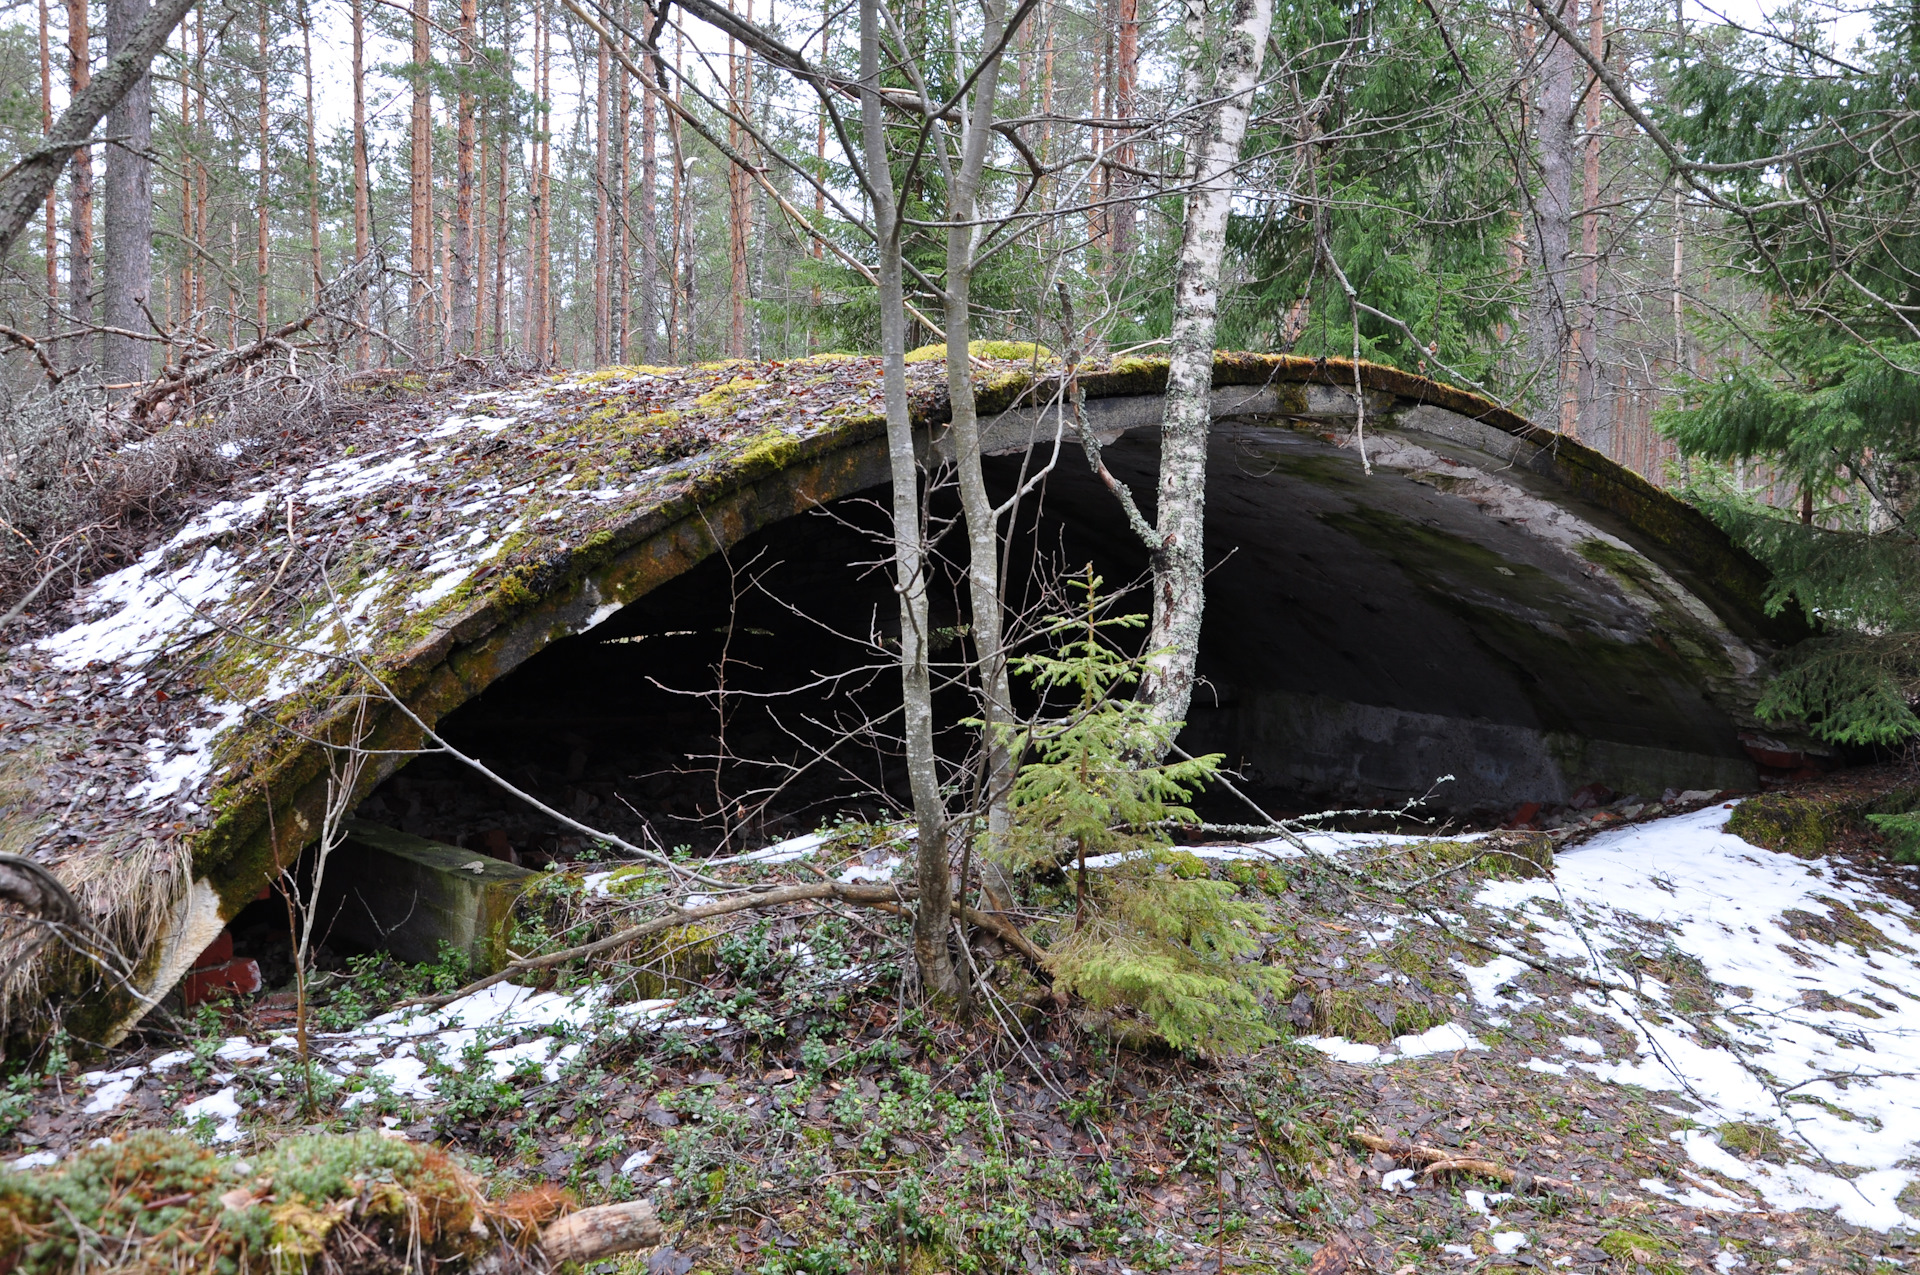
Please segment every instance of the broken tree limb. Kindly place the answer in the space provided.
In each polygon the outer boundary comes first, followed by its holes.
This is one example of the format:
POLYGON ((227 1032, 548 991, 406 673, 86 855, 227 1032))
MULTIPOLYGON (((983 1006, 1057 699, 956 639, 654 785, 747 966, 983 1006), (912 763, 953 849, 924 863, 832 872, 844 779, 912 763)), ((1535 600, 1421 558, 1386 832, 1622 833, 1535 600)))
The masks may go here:
POLYGON ((539 1241, 541 1251, 552 1267, 567 1262, 586 1262, 657 1245, 662 1242, 663 1230, 649 1201, 635 1201, 586 1208, 558 1218, 541 1229, 539 1241))
POLYGON ((147 73, 150 63, 195 0, 160 0, 135 30, 119 53, 79 92, 42 140, 41 145, 15 165, 0 183, 0 261, 4 259, 28 221, 39 211, 75 149, 88 144, 97 125, 147 73))
POLYGON ((152 383, 134 398, 133 411, 136 418, 144 418, 166 399, 261 358, 274 351, 286 349, 285 338, 308 327, 322 315, 315 311, 299 319, 274 329, 248 345, 225 353, 204 363, 152 383))
POLYGON ((1563 1195, 1586 1200, 1589 1194, 1581 1185, 1561 1179, 1516 1170, 1481 1157, 1462 1156, 1457 1149, 1440 1148, 1356 1130, 1351 1136, 1353 1141, 1369 1150, 1386 1154, 1397 1160, 1420 1166, 1424 1177, 1431 1178, 1454 1172, 1471 1173, 1510 1186, 1517 1193, 1538 1193, 1563 1195))

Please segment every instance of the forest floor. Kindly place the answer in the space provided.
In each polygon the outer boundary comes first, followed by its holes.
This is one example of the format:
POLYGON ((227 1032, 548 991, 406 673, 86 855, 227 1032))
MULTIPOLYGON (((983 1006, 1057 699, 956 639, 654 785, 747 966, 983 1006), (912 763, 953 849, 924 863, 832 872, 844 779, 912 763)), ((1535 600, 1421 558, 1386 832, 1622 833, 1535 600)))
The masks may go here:
MULTIPOLYGON (((1890 1271, 1920 1261, 1920 1063, 1920 869, 1889 862, 1856 833, 1808 859, 1755 847, 1721 830, 1731 805, 1716 800, 1593 819, 1538 873, 1544 833, 1448 841, 1325 833, 1299 845, 1199 847, 1194 866, 1233 881, 1271 917, 1265 958, 1294 976, 1281 1039, 1248 1058, 1204 1059, 1119 1049, 1079 1019, 977 1000, 971 1022, 921 1005, 895 917, 825 909, 757 917, 613 964, 567 969, 537 989, 500 984, 429 1012, 391 1009, 406 997, 457 986, 458 971, 359 960, 322 980, 303 1064, 286 991, 186 1013, 110 1057, 17 1080, 3 1102, 15 1167, 39 1172, 97 1139, 144 1127, 176 1128, 239 1156, 295 1132, 367 1126, 452 1148, 501 1192, 555 1182, 584 1204, 648 1196, 662 1209, 670 1245, 597 1266, 628 1272, 1047 1271, 1472 1271, 1521 1266, 1577 1271, 1890 1271)), ((584 877, 554 873, 538 904, 554 941, 599 932, 668 889, 658 875, 631 868, 584 877)), ((725 868, 744 881, 818 872, 869 880, 894 868, 884 837, 813 845, 725 868)), ((1011 994, 1023 979, 1012 959, 985 948, 1011 994)))

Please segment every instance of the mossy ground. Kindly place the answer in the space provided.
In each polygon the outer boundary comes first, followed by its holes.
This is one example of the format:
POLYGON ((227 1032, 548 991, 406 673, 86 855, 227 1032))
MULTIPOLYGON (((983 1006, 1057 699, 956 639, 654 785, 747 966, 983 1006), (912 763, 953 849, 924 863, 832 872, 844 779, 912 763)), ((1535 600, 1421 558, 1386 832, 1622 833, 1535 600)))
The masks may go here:
POLYGON ((1874 823, 1868 816, 1907 813, 1920 807, 1920 778, 1903 767, 1856 769, 1779 792, 1763 794, 1741 802, 1730 817, 1727 830, 1757 845, 1805 858, 1815 858, 1834 850, 1856 850, 1871 846, 1899 852, 1899 837, 1874 823))
MULTIPOLYGON (((261 1147, 317 1120, 335 1134, 391 1123, 416 1146, 457 1147, 497 1200, 522 1190, 565 1191, 584 1205, 647 1195, 662 1206, 672 1249, 608 1269, 825 1275, 870 1271, 1175 1271, 1209 1275, 1221 1247, 1234 1270, 1298 1272, 1331 1235, 1349 1237, 1368 1270, 1480 1271, 1497 1257, 1460 1191, 1501 1185, 1464 1178, 1402 1196, 1378 1188, 1392 1164, 1353 1145, 1356 1129, 1404 1137, 1536 1174, 1576 1177, 1593 1191, 1586 1202, 1527 1195, 1498 1207, 1503 1224, 1528 1236, 1527 1255, 1575 1272, 1709 1268, 1722 1250, 1803 1270, 1850 1269, 1884 1243, 1811 1215, 1703 1214, 1645 1194, 1637 1182, 1695 1171, 1669 1135, 1691 1123, 1663 1100, 1576 1074, 1542 1075, 1526 1063, 1571 1026, 1549 1012, 1551 984, 1496 1026, 1461 996, 1465 971, 1486 957, 1420 922, 1418 908, 1310 859, 1217 862, 1183 855, 1183 867, 1228 881, 1268 915, 1266 959, 1293 970, 1308 998, 1303 1022, 1285 997, 1269 1007, 1285 1039, 1251 1057, 1204 1059, 1122 1048, 1044 1006, 936 1018, 904 986, 905 923, 885 914, 752 916, 550 972, 556 992, 612 981, 623 998, 666 986, 683 1013, 725 1018, 725 1029, 691 1033, 597 1031, 557 1080, 526 1070, 496 1079, 472 1058, 435 1061, 439 1098, 415 1100, 373 1084, 322 1080, 316 1112, 297 1084, 241 1070, 247 1129, 261 1147), (1369 1067, 1335 1063, 1300 1037, 1333 1028, 1376 1041, 1457 1020, 1493 1048, 1369 1067), (673 960, 672 982, 644 981, 673 960)), ((123 1110, 87 1117, 84 1093, 39 1079, 11 1109, 16 1133, 58 1148, 170 1122, 172 1112, 223 1083, 215 1051, 227 1036, 287 1025, 286 1004, 267 998, 186 1023, 193 1064, 142 1083, 123 1110)), ((666 884, 652 869, 614 877, 604 898, 558 877, 529 898, 518 941, 536 951, 607 934, 666 884)), ((1513 859, 1440 841, 1383 849, 1370 868, 1398 879, 1430 878, 1416 901, 1470 919, 1473 896, 1492 874, 1545 867, 1521 837, 1513 859)), ((336 977, 322 995, 323 1026, 342 1029, 405 996, 459 983, 459 972, 365 963, 336 977)), ((1039 985, 989 942, 980 963, 1021 972, 1001 986, 1013 1001, 1039 985)), ((1746 1155, 1766 1152, 1746 1130, 1724 1129, 1723 1144, 1746 1155)), ((728 868, 742 886, 779 877, 778 867, 728 868)))

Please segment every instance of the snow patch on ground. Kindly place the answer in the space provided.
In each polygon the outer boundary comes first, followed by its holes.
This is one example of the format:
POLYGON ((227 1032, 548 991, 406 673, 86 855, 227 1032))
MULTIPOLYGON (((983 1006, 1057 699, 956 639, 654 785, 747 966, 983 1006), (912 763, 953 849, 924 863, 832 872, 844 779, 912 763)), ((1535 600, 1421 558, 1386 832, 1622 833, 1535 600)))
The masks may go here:
MULTIPOLYGON (((724 1018, 679 1014, 675 999, 652 999, 617 1005, 603 987, 559 994, 501 982, 434 1010, 406 1009, 382 1015, 349 1032, 313 1033, 312 1052, 318 1066, 350 1090, 341 1105, 350 1109, 378 1098, 383 1090, 402 1099, 431 1103, 448 1073, 463 1073, 476 1059, 498 1081, 527 1069, 548 1083, 557 1080, 593 1039, 608 1032, 719 1031, 728 1026, 724 1018)), ((246 1083, 268 1085, 283 1079, 298 1049, 291 1032, 278 1032, 259 1043, 245 1036, 228 1037, 211 1055, 237 1074, 215 1077, 224 1087, 179 1109, 188 1128, 210 1119, 213 1142, 232 1142, 244 1136, 239 1124, 246 1083)), ((143 1065, 82 1074, 86 1114, 97 1115, 120 1109, 143 1079, 192 1062, 194 1054, 174 1050, 143 1065)))
MULTIPOLYGON (((1775 1208, 1831 1208, 1846 1222, 1879 1230, 1920 1225, 1895 1199, 1917 1176, 1909 1166, 1920 1153, 1920 1073, 1913 1061, 1920 1036, 1920 915, 1899 900, 1843 878, 1836 865, 1763 850, 1725 832, 1728 804, 1609 831, 1557 857, 1552 879, 1486 882, 1476 902, 1529 929, 1546 951, 1596 981, 1622 990, 1583 990, 1570 1000, 1629 1044, 1612 1057, 1588 1034, 1562 1037, 1563 1057, 1529 1063, 1538 1072, 1576 1069, 1614 1083, 1681 1094, 1702 1107, 1683 1145, 1696 1166, 1751 1188, 1775 1208), (1675 1007, 1674 988, 1645 972, 1649 961, 1671 972, 1689 966, 1715 986, 1714 1037, 1698 1036, 1675 1007), (1749 1161, 1730 1153, 1708 1129, 1734 1121, 1773 1127, 1789 1151, 1786 1164, 1749 1161)), ((1460 967, 1481 1009, 1510 1009, 1509 984, 1525 971, 1521 961, 1501 956, 1479 967, 1460 967)), ((1662 1186, 1649 1192, 1704 1207, 1740 1207, 1727 1199, 1662 1186)))
POLYGON ((1465 1050, 1484 1050, 1489 1047, 1455 1024, 1446 1022, 1419 1034, 1396 1037, 1387 1048, 1340 1037, 1302 1037, 1300 1041, 1339 1061, 1359 1065, 1387 1063, 1445 1053, 1455 1053, 1465 1050))

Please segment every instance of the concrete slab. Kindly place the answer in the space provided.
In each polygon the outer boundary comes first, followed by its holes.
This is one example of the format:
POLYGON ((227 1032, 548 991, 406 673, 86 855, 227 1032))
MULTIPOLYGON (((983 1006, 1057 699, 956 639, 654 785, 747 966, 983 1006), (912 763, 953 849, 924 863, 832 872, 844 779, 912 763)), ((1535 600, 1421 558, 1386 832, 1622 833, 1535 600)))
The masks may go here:
POLYGON ((348 823, 347 837, 329 859, 322 882, 320 924, 326 943, 343 951, 387 951, 402 960, 418 963, 439 959, 443 943, 467 955, 475 974, 490 972, 509 960, 506 950, 514 902, 539 874, 473 851, 408 834, 357 818, 348 823))

